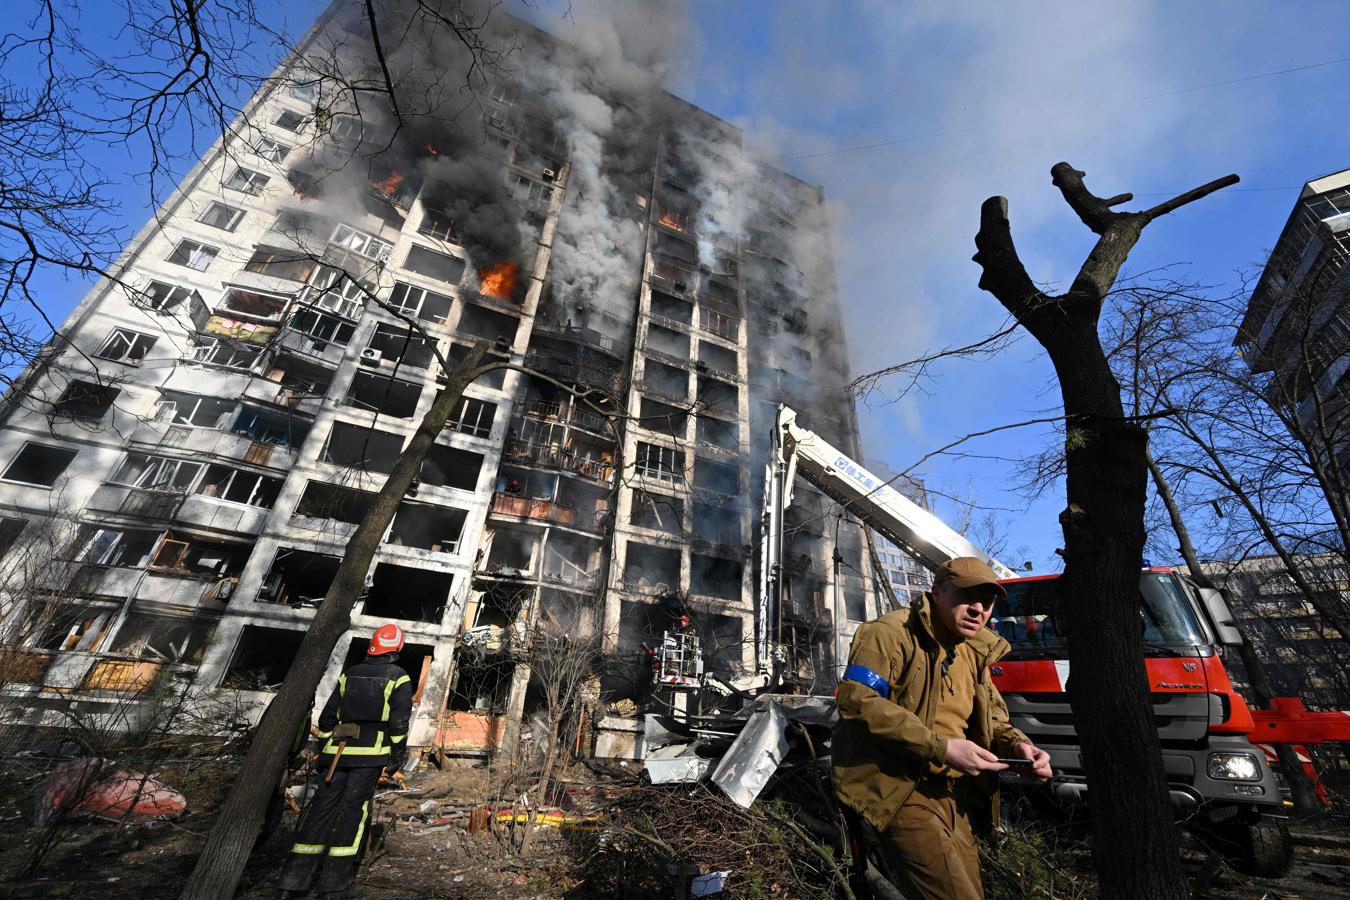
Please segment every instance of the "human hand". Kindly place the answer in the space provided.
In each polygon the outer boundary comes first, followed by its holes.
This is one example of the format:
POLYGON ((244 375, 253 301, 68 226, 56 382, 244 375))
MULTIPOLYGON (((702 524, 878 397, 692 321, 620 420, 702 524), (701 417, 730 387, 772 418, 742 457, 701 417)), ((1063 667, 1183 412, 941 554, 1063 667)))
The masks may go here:
POLYGON ((1006 764, 999 763, 995 754, 971 741, 963 739, 952 739, 947 742, 945 757, 946 764, 966 775, 975 775, 987 771, 1000 771, 1007 768, 1006 764))
POLYGON ((1052 776, 1051 759, 1048 752, 1029 743, 1019 741, 1012 750, 1017 757, 1030 760, 1032 764, 1030 775, 1041 781, 1048 781, 1052 776))

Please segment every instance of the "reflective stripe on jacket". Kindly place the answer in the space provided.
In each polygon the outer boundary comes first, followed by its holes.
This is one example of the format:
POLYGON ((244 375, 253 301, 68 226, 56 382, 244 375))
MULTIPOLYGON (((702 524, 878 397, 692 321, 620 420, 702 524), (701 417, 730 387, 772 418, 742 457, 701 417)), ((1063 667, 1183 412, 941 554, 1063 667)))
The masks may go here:
MULTIPOLYGON (((942 653, 929 620, 930 596, 913 608, 894 611, 861 626, 854 637, 845 674, 839 686, 837 704, 840 718, 832 740, 832 758, 836 793, 840 800, 881 829, 887 826, 932 763, 944 763, 947 741, 933 733, 939 695, 942 653)), ((966 641, 975 654, 978 672, 973 710, 967 724, 966 737, 1000 756, 1012 756, 1014 744, 1030 740, 1011 725, 1007 708, 991 680, 988 667, 1011 649, 1007 642, 989 629, 966 641)), ((975 778, 961 778, 983 802, 971 820, 976 833, 987 832, 997 820, 997 774, 985 773, 975 778)))
POLYGON ((341 675, 319 718, 317 735, 325 741, 321 753, 336 755, 340 742, 332 733, 340 723, 354 723, 360 726, 360 735, 347 741, 338 764, 340 768, 382 767, 405 754, 407 734, 412 711, 412 691, 410 677, 397 665, 378 656, 368 658, 341 675))

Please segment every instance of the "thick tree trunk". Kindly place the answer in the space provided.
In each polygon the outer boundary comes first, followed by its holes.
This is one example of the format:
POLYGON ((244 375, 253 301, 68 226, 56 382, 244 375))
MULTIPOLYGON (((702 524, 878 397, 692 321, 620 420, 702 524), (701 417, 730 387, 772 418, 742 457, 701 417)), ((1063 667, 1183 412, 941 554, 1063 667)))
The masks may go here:
MULTIPOLYGON (((1218 589, 1218 585, 1202 569, 1187 526, 1170 485, 1150 451, 1146 457, 1149 470, 1178 540, 1178 548, 1194 581, 1202 587, 1218 589)), ((1275 744, 1279 765, 1292 792, 1296 809, 1306 813, 1320 808, 1316 795, 1293 748, 1286 744, 1275 744)), ((1243 641, 1237 647, 1255 700, 1261 708, 1269 709, 1275 694, 1263 661, 1259 657, 1244 625, 1235 617, 1234 624, 1243 635, 1243 641)))
POLYGON ((336 646, 349 627, 351 611, 364 586, 365 579, 382 538, 428 452, 461 399, 464 389, 485 370, 478 367, 488 345, 480 340, 456 369, 448 373, 446 385, 441 389, 345 548, 344 556, 331 585, 316 612, 283 684, 262 716, 237 777, 181 895, 184 900, 219 900, 233 895, 263 821, 265 810, 285 765, 291 741, 314 700, 315 692, 336 646))

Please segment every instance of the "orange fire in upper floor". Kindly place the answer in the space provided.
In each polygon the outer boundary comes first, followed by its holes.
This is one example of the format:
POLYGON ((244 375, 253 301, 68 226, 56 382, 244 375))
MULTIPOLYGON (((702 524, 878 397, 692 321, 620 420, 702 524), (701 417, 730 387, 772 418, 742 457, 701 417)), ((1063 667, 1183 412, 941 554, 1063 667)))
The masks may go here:
POLYGON ((514 298, 519 276, 519 263, 515 261, 506 261, 488 268, 480 273, 479 280, 479 290, 483 295, 505 300, 510 300, 514 298))
POLYGON ((386 178, 376 182, 372 185, 375 190, 387 197, 392 197, 395 195, 405 179, 404 173, 396 170, 386 178))

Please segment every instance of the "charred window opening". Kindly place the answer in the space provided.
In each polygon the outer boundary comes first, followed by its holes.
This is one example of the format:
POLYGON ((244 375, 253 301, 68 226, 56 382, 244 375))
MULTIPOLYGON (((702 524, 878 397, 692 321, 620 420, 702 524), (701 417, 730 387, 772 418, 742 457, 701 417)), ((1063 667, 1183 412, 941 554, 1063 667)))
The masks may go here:
POLYGON ((84 525, 76 542, 81 546, 75 557, 76 561, 91 565, 118 567, 139 568, 147 563, 161 536, 161 532, 95 528, 84 525))
POLYGON ((372 350, 379 354, 379 360, 373 360, 377 366, 380 360, 390 361, 402 366, 424 369, 430 366, 435 359, 434 346, 415 333, 407 325, 395 326, 382 324, 377 327, 368 345, 368 352, 362 356, 364 363, 372 350))
POLYGON ((726 673, 736 673, 743 663, 744 652, 743 641, 743 621, 740 617, 712 614, 695 616, 695 628, 701 637, 704 651, 710 670, 726 673))
POLYGON ((498 526, 491 531, 491 542, 483 572, 506 577, 528 576, 534 573, 540 539, 538 532, 526 531, 498 526))
POLYGON ((691 558, 691 574, 690 589, 691 593, 701 594, 726 600, 739 600, 741 596, 741 587, 743 567, 739 561, 695 554, 691 558))
MULTIPOLYGON (((286 326, 291 330, 303 334, 324 345, 331 343, 341 346, 347 346, 355 332, 355 324, 341 317, 313 307, 302 307, 295 312, 286 326)), ((327 346, 316 347, 321 353, 327 346)))
POLYGON ((704 341, 698 341, 699 362, 704 364, 709 370, 736 376, 738 371, 737 352, 729 349, 704 341))
POLYGON ((236 576, 242 569, 252 547, 221 543, 168 530, 154 551, 147 565, 147 569, 167 574, 204 578, 222 578, 236 576))
POLYGON ((737 340, 739 331, 739 320, 733 316, 705 305, 700 306, 699 327, 703 330, 722 338, 731 341, 737 340))
POLYGON ((740 433, 739 422, 726 422, 704 416, 697 416, 696 437, 698 442, 725 450, 734 451, 739 447, 740 439, 740 433))
POLYGON ((284 681, 304 638, 304 631, 252 625, 247 625, 243 628, 221 686, 230 690, 275 691, 284 681))
POLYGON ((53 404, 54 415, 71 418, 96 420, 106 414, 120 393, 120 389, 108 385, 79 380, 68 383, 60 396, 53 404))
POLYGON ((607 530, 612 523, 609 513, 609 490, 577 479, 565 477, 559 479, 557 498, 550 518, 559 524, 590 530, 607 530))
POLYGON ((535 593, 532 587, 522 587, 509 584, 496 584, 488 587, 478 599, 474 617, 473 629, 507 628, 518 619, 535 593))
POLYGON ((678 295, 683 295, 689 292, 695 280, 693 273, 686 268, 669 260, 657 260, 653 266, 653 276, 665 283, 671 291, 678 295))
POLYGON ((686 410, 642 396, 638 424, 645 429, 676 438, 684 438, 688 419, 686 410))
POLYGON ((389 376, 359 371, 354 377, 345 400, 346 405, 397 418, 410 419, 415 414, 421 392, 421 386, 389 376))
POLYGON ((150 281, 145 288, 139 291, 127 289, 133 305, 162 314, 169 313, 186 303, 190 304, 194 297, 200 302, 198 293, 190 288, 157 281, 150 281))
POLYGON ((243 267, 245 271, 298 282, 307 282, 318 264, 316 260, 301 251, 262 247, 257 249, 243 267))
POLYGON ((542 576, 545 580, 585 590, 597 587, 599 579, 600 544, 596 541, 554 532, 545 544, 542 576))
POLYGON ((467 266, 462 259, 415 245, 410 248, 402 267, 421 275, 441 281, 456 284, 460 281, 467 266))
POLYGON ((713 378, 702 376, 698 378, 698 400, 703 410, 712 415, 722 418, 737 418, 739 414, 739 388, 735 385, 713 378))
POLYGON ((335 422, 321 456, 322 461, 342 466, 385 475, 390 473, 402 449, 404 436, 343 422, 335 422))
POLYGON ((443 553, 457 553, 467 512, 459 509, 404 502, 400 504, 392 525, 388 541, 392 545, 410 547, 443 553))
POLYGON ((688 360, 690 355, 690 340, 689 335, 660 326, 652 325, 648 328, 646 345, 647 349, 656 351, 683 360, 688 360))
POLYGON ((683 526, 684 502, 678 498, 634 489, 632 496, 632 505, 629 522, 636 527, 652 529, 671 534, 681 534, 683 526))
POLYGON ((218 623, 217 616, 174 615, 134 607, 119 628, 110 648, 111 653, 139 659, 158 660, 171 663, 196 665, 200 663, 212 633, 218 623))
POLYGON ((696 494, 694 500, 693 534, 696 539, 717 545, 729 547, 738 547, 742 544, 741 533, 741 511, 737 504, 740 498, 728 498, 722 495, 710 494, 696 494))
POLYGON ((662 592, 678 591, 680 579, 680 554, 678 550, 631 542, 627 546, 624 574, 624 581, 629 589, 662 592))
POLYGON ((32 646, 45 650, 71 652, 98 652, 118 611, 117 607, 75 602, 43 604, 35 608, 32 625, 35 629, 31 642, 32 646))
POLYGON ((467 304, 464 308, 456 328, 461 333, 481 338, 508 346, 513 343, 519 324, 519 319, 513 316, 491 310, 472 304, 467 304))
POLYGON ((453 301, 449 298, 425 289, 398 282, 394 288, 387 303, 394 309, 407 315, 414 316, 424 321, 439 325, 444 325, 452 309, 453 301))
POLYGON ((322 600, 330 586, 341 562, 340 558, 296 549, 282 548, 277 552, 259 595, 259 601, 291 605, 297 608, 304 606, 316 606, 322 600))
POLYGON ((695 264, 697 260, 697 250, 694 244, 670 234, 662 233, 657 236, 655 251, 674 260, 691 265, 695 264))
POLYGON ((682 401, 687 400, 689 393, 689 373, 685 370, 649 358, 644 360, 643 387, 645 391, 661 396, 682 401))
POLYGON ((265 321, 280 321, 289 298, 238 288, 228 288, 217 311, 235 316, 242 316, 265 321))
POLYGON ((845 579, 843 595, 845 617, 853 621, 866 621, 868 617, 866 592, 863 585, 862 579, 855 575, 850 575, 845 579))
POLYGON ((211 464, 196 489, 197 494, 229 502, 240 503, 261 508, 273 508, 283 483, 282 479, 267 476, 222 465, 211 464))
POLYGON ((2 477, 6 480, 51 487, 64 472, 79 451, 71 449, 54 447, 29 442, 25 444, 6 469, 2 477))
POLYGON ((370 492, 356 490, 325 482, 309 481, 291 517, 336 521, 356 526, 369 511, 375 495, 370 492))
POLYGON ((438 622, 445 610, 454 580, 452 574, 383 563, 375 565, 372 584, 363 609, 364 615, 427 622, 438 622))
MULTIPOLYGON (((489 388, 499 390, 503 387, 506 369, 495 369, 479 377, 473 384, 477 387, 489 388)), ((467 356, 471 348, 465 344, 452 344, 446 354, 447 365, 452 369, 458 367, 467 356)), ((490 352, 483 357, 483 364, 495 362, 505 362, 508 358, 503 354, 490 352)), ((445 383, 445 374, 441 373, 437 376, 440 383, 445 383)))
POLYGON ((590 594, 547 589, 541 589, 539 607, 539 624, 542 631, 552 636, 584 641, 595 636, 598 614, 595 597, 590 594))
POLYGON ((293 406, 307 397, 320 397, 326 394, 331 384, 334 370, 300 358, 284 351, 277 352, 267 365, 264 377, 268 380, 279 383, 282 387, 275 402, 283 406, 293 406))
POLYGON ((688 325, 692 324, 693 306, 688 301, 654 289, 651 294, 651 304, 650 308, 652 315, 659 316, 683 325, 688 325))
MULTIPOLYGON (((705 278, 701 284, 700 295, 703 302, 703 309, 723 315, 730 318, 735 318, 738 301, 738 295, 735 287, 712 278, 705 278)), ((708 328, 701 316, 701 326, 708 330, 713 330, 708 328)))
POLYGON ((461 230, 455 220, 442 210, 427 208, 418 229, 418 233, 437 239, 459 244, 461 234, 461 230))
POLYGON ((456 431, 476 437, 485 438, 490 436, 497 407, 494 403, 467 397, 462 400, 459 407, 447 421, 447 427, 456 431))
POLYGON ((447 698, 446 710, 454 712, 475 712, 487 715, 502 715, 505 711, 514 669, 514 662, 508 658, 482 656, 461 651, 457 656, 451 690, 447 698))
POLYGON ((255 442, 290 447, 299 447, 309 432, 312 422, 293 416, 287 411, 245 405, 240 410, 231 429, 232 433, 246 437, 255 442))
POLYGON ((458 448, 434 444, 421 466, 419 477, 421 484, 430 486, 445 487, 463 490, 474 490, 477 485, 484 460, 483 455, 458 448))
POLYGON ((634 462, 634 469, 639 475, 667 482, 682 482, 684 478, 684 452, 675 449, 639 441, 636 448, 636 456, 634 462))

